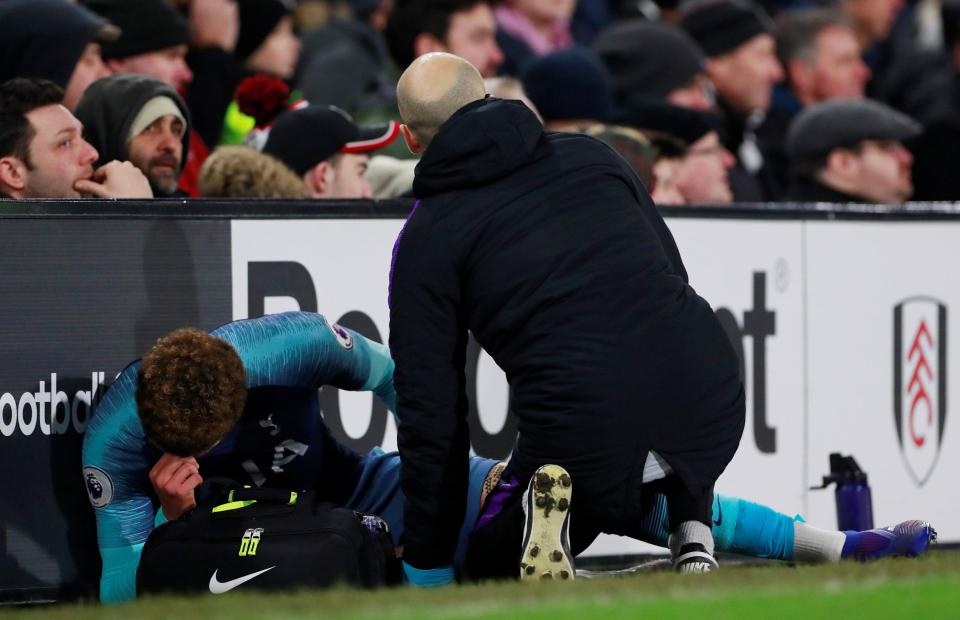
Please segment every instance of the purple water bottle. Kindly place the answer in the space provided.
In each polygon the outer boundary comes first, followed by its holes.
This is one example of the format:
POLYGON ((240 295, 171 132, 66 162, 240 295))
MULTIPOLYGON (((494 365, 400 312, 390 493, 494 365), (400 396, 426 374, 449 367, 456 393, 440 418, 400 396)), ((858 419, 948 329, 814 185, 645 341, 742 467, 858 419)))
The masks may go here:
POLYGON ((837 484, 835 492, 838 525, 838 529, 842 531, 854 530, 859 531, 873 529, 872 497, 866 474, 859 466, 852 456, 843 456, 839 453, 830 453, 830 474, 823 477, 823 485, 811 489, 822 489, 835 482, 837 484))

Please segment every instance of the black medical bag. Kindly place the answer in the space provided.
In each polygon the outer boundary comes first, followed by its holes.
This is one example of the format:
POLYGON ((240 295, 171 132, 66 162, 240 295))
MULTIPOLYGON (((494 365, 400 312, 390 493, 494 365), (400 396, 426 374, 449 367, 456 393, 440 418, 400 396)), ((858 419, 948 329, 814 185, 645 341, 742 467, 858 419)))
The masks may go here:
POLYGON ((199 503, 198 507, 176 520, 161 525, 152 532, 143 548, 137 574, 137 594, 207 592, 221 594, 237 588, 267 590, 298 588, 322 588, 340 584, 367 587, 399 583, 400 568, 386 523, 378 517, 315 501, 312 492, 254 488, 235 488, 199 503))

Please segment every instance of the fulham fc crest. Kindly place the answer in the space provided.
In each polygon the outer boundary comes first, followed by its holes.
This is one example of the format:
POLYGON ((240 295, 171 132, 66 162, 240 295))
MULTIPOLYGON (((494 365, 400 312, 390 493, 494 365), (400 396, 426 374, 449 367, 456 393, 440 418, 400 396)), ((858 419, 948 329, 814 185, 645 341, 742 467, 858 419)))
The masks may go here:
POLYGON ((919 486, 923 486, 933 471, 939 455, 945 426, 947 406, 947 308, 943 303, 928 297, 911 297, 894 307, 894 418, 900 447, 909 472, 919 486))

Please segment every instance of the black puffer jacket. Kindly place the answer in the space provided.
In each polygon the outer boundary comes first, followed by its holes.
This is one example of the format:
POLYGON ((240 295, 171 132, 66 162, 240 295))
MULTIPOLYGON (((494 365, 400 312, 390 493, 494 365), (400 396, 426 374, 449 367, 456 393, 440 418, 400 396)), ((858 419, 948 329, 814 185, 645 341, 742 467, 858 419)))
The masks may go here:
POLYGON ((649 449, 657 450, 695 492, 710 488, 737 449, 744 422, 742 387, 735 353, 709 305, 690 288, 675 242, 649 197, 627 164, 603 143, 583 135, 544 132, 534 116, 519 102, 490 99, 466 105, 443 126, 418 165, 413 193, 420 199, 397 243, 392 271, 390 345, 395 360, 403 491, 407 496, 405 561, 420 569, 450 564, 464 508, 468 451, 464 359, 468 329, 507 375, 520 435, 509 470, 523 482, 543 463, 559 463, 575 478, 576 506, 606 531, 628 534, 639 524, 642 470, 649 449))

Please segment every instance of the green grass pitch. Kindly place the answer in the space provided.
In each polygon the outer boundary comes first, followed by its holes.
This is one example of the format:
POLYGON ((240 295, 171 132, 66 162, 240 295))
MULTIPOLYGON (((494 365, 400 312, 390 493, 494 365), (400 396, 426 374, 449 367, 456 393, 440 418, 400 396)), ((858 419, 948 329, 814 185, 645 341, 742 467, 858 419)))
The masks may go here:
POLYGON ((840 565, 791 567, 784 565, 743 566, 729 565, 710 575, 681 576, 665 572, 610 579, 543 584, 497 583, 449 587, 430 591, 397 588, 374 591, 344 590, 268 594, 238 591, 219 596, 148 598, 114 608, 85 603, 0 611, 0 619, 14 618, 64 620, 143 618, 147 619, 200 620, 240 619, 295 620, 306 618, 378 620, 433 619, 613 620, 623 618, 666 620, 677 618, 752 620, 757 619, 821 618, 918 619, 948 618, 960 620, 960 553, 935 551, 923 558, 888 560, 870 564, 845 563, 840 565))

